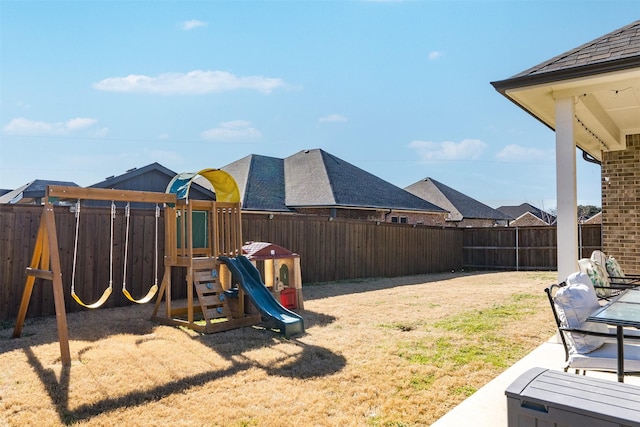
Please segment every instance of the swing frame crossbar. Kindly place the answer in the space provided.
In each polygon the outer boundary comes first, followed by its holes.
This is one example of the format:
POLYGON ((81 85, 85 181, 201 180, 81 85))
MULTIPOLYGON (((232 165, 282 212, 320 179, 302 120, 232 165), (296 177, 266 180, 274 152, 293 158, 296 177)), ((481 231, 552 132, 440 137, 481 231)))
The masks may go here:
POLYGON ((14 338, 20 337, 36 278, 52 282, 56 319, 61 355, 61 363, 68 367, 71 363, 67 322, 58 240, 56 230, 54 208, 54 203, 63 200, 75 201, 80 200, 166 204, 175 206, 177 200, 175 194, 127 190, 88 188, 54 185, 48 185, 46 191, 46 196, 32 257, 29 265, 26 269, 26 280, 13 334, 14 338))

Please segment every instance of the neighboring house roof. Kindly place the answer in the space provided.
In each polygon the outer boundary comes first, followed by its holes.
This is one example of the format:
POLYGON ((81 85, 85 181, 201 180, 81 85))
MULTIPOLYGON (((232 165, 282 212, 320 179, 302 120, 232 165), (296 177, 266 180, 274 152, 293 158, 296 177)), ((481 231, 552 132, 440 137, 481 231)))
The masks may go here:
POLYGON ((347 162, 320 149, 304 150, 284 159, 286 205, 290 207, 334 207, 388 209, 414 211, 447 212, 443 209, 434 205, 347 162))
POLYGON ((417 196, 449 211, 450 213, 448 220, 455 221, 460 221, 465 218, 470 219, 479 219, 506 220, 513 219, 504 213, 490 207, 462 193, 431 178, 428 177, 406 187, 405 190, 417 196))
POLYGON ((593 215, 589 218, 585 220, 584 220, 583 224, 602 224, 602 211, 599 212, 593 215))
POLYGON ((243 210, 254 210, 263 211, 286 212, 290 211, 285 202, 285 189, 284 160, 276 158, 252 154, 223 167, 222 169, 232 175, 239 187, 243 210))
POLYGON ((442 209, 347 162, 320 149, 301 151, 283 159, 257 155, 250 155, 221 168, 233 176, 239 187, 244 210, 288 212, 296 208, 337 208, 390 209, 412 211, 447 212, 442 209))
POLYGON ((496 209, 500 211, 509 216, 513 218, 518 219, 527 213, 529 213, 533 215, 544 222, 549 225, 555 223, 556 217, 528 203, 522 203, 521 205, 513 206, 501 206, 496 209))
POLYGON ((530 68, 507 79, 491 83, 496 90, 553 130, 556 126, 555 106, 558 99, 574 99, 575 116, 577 123, 574 139, 577 146, 597 160, 601 160, 601 151, 625 149, 626 144, 625 135, 638 133, 638 118, 640 114, 640 100, 637 95, 640 90, 640 24, 639 20, 530 68))
POLYGON ((546 226, 551 225, 531 212, 526 212, 514 220, 510 222, 509 226, 546 226))
POLYGON ((7 189, 0 189, 0 196, 1 196, 13 190, 7 189))
POLYGON ((0 204, 33 204, 40 203, 39 199, 45 197, 45 194, 47 185, 53 185, 72 186, 77 187, 78 185, 72 182, 61 181, 43 180, 37 179, 21 186, 0 196, 0 204))
MULTIPOLYGON (((140 168, 133 168, 118 176, 113 176, 90 186, 90 188, 111 188, 115 189, 157 192, 164 193, 168 183, 178 174, 156 162, 140 168)), ((194 183, 190 189, 189 196, 194 199, 207 200, 215 200, 215 193, 209 189, 194 183)))

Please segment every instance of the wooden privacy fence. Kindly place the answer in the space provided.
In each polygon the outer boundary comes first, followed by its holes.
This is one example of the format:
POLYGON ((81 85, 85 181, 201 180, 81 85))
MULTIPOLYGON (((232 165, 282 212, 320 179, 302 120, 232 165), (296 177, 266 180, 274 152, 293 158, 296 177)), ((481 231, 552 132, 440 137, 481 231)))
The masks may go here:
MULTIPOLYGON (((463 247, 465 268, 480 269, 540 270, 557 270, 557 232, 556 227, 501 227, 499 228, 472 228, 464 230, 464 239, 463 247)), ((593 251, 602 247, 601 226, 597 225, 579 225, 579 249, 580 257, 589 257, 593 251)))
MULTIPOLYGON (((556 227, 494 228, 444 228, 340 219, 330 220, 326 217, 294 215, 275 215, 271 220, 267 214, 242 214, 242 237, 244 241, 261 241, 274 243, 301 255, 302 283, 335 281, 371 277, 389 277, 466 269, 556 270, 556 227)), ((113 276, 115 291, 122 285, 125 234, 123 208, 119 205, 114 224, 113 264, 109 263, 110 241, 110 211, 108 207, 83 207, 80 227, 76 273, 76 292, 89 301, 97 299, 108 284, 109 276, 113 276)), ((4 320, 16 317, 25 281, 25 271, 33 251, 42 210, 41 206, 0 205, 0 319, 4 320)), ((133 295, 142 296, 154 281, 155 229, 155 212, 151 209, 132 209, 127 271, 127 285, 133 295)), ((69 298, 73 259, 75 228, 75 216, 69 207, 54 207, 67 311, 71 312, 83 309, 69 298)), ((29 309, 28 316, 51 315, 55 313, 50 282, 37 280, 29 309)), ((593 250, 601 248, 601 227, 597 225, 583 225, 579 229, 581 256, 588 257, 593 250)), ((178 268, 172 274, 172 293, 177 298, 186 298, 185 273, 178 268)), ((115 307, 131 304, 120 292, 114 292, 104 307, 115 307)), ((159 255, 164 256, 164 218, 161 214, 159 226, 159 255)))
MULTIPOLYGON (((462 230, 453 228, 414 227, 402 224, 390 224, 338 219, 330 221, 326 217, 291 215, 278 215, 271 219, 266 214, 242 214, 242 236, 244 241, 262 241, 275 243, 301 255, 302 283, 333 281, 369 277, 387 277, 456 270, 462 268, 462 230)), ((85 300, 92 301, 99 298, 112 275, 116 291, 122 284, 124 261, 125 221, 123 207, 119 204, 114 222, 113 260, 111 264, 110 209, 106 207, 82 207, 75 278, 75 291, 85 300)), ((10 319, 16 316, 25 282, 25 269, 29 264, 34 247, 42 210, 41 206, 0 205, 0 319, 10 319)), ((151 209, 132 209, 127 266, 127 285, 132 295, 143 295, 154 281, 155 229, 155 212, 151 209)), ((65 296, 65 303, 68 313, 83 309, 70 298, 70 280, 72 275, 75 231, 75 216, 70 207, 56 206, 54 210, 65 296)), ((52 289, 50 282, 37 279, 28 312, 29 317, 55 314, 52 289)), ((172 274, 172 293, 175 298, 186 298, 185 275, 178 268, 172 274)), ((120 292, 114 292, 103 307, 115 307, 131 304, 120 292)), ((164 216, 160 215, 158 254, 164 255, 164 216)))

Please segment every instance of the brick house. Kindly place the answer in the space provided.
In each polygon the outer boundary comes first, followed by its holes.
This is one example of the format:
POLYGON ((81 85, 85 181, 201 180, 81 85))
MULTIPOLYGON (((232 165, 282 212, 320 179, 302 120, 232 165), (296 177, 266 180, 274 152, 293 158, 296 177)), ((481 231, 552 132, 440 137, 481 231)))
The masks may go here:
POLYGON ((447 225, 455 227, 482 227, 505 226, 512 217, 502 212, 480 202, 432 178, 427 177, 404 188, 405 190, 419 197, 445 209, 450 212, 447 216, 447 225))
POLYGON ((556 172, 558 211, 558 279, 562 280, 577 269, 578 251, 576 171, 576 149, 580 150, 584 160, 601 165, 603 251, 617 258, 625 272, 640 273, 640 250, 637 238, 640 228, 640 101, 640 20, 630 24, 544 62, 505 80, 491 83, 497 91, 556 132, 556 172))
POLYGON ((418 197, 363 170, 321 149, 313 149, 301 151, 283 159, 257 155, 250 155, 220 168, 234 177, 240 190, 243 211, 276 214, 305 214, 325 216, 329 218, 343 218, 395 223, 434 225, 445 225, 448 212, 444 209, 418 197))
POLYGON ((523 203, 516 206, 501 206, 496 209, 515 219, 509 222, 509 226, 517 227, 526 226, 545 226, 554 225, 556 220, 555 216, 528 203, 523 203))

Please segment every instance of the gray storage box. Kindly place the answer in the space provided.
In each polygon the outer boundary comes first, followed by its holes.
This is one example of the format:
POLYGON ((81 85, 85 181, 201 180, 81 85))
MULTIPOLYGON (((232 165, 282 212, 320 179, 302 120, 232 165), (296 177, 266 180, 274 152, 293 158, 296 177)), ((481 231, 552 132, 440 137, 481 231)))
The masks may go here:
POLYGON ((517 379, 506 389, 508 427, 623 427, 640 426, 640 387, 622 383, 540 368, 532 368, 517 379))

